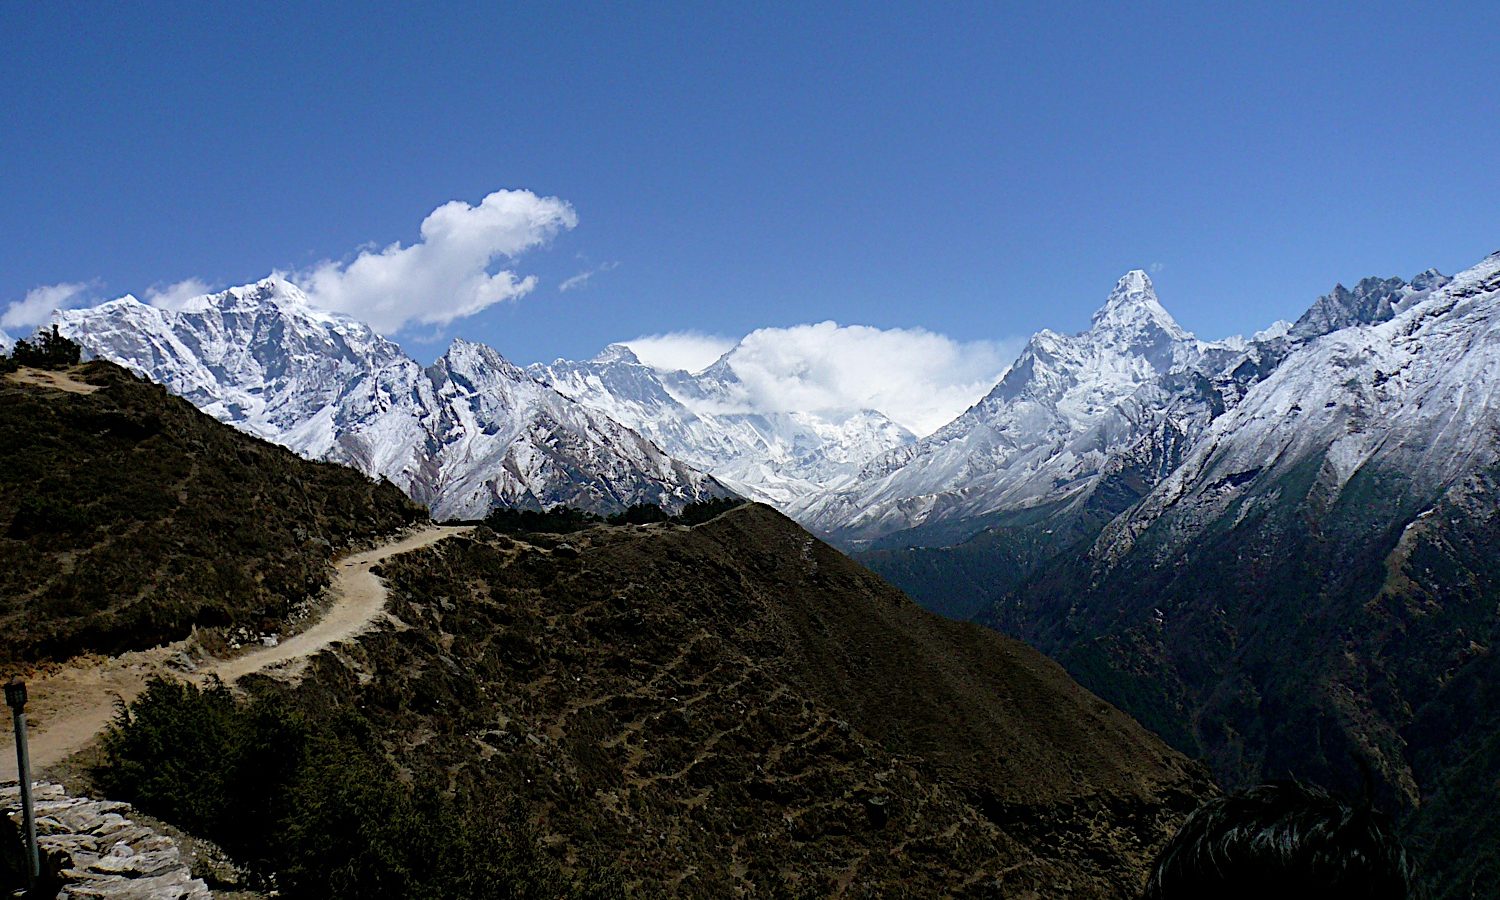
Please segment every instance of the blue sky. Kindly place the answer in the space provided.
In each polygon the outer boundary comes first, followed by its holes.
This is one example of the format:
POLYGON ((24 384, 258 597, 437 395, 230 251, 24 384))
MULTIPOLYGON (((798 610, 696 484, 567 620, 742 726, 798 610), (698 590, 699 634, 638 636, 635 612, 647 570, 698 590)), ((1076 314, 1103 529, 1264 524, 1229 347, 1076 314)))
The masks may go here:
POLYGON ((11 4, 0 5, 0 235, 0 307, 45 286, 73 282, 98 299, 195 278, 214 288, 331 263, 338 274, 360 249, 416 244, 424 217, 449 200, 475 205, 502 187, 560 199, 577 222, 555 222, 493 265, 535 285, 468 317, 408 325, 396 336, 420 358, 432 358, 453 334, 488 342, 518 362, 591 355, 611 340, 686 330, 725 335, 826 320, 1005 342, 1043 327, 1078 331, 1125 269, 1151 268, 1164 304, 1190 329, 1209 339, 1294 317, 1337 280, 1465 267, 1500 246, 1500 60, 1497 4, 1449 4, 1437 11, 1383 4, 784 4, 538 4, 478 12, 472 5, 268 4, 11 4), (559 291, 565 280, 593 271, 581 288, 559 291))

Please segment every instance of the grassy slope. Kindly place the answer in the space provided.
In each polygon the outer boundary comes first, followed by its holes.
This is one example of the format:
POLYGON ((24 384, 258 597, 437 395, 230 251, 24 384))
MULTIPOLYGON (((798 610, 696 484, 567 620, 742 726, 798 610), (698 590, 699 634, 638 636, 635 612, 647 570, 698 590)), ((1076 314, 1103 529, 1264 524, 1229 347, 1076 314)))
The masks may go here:
MULTIPOLYGON (((1500 472, 1483 472, 1437 499, 1409 497, 1403 478, 1362 470, 1333 502, 1319 499, 1315 459, 1267 490, 1267 500, 1240 518, 1231 510, 1167 565, 1159 565, 1151 553, 1151 530, 1115 570, 1100 574, 1079 558, 1034 578, 994 608, 994 623, 1057 655, 1076 677, 1190 754, 1203 756, 1226 786, 1295 775, 1357 797, 1369 783, 1377 803, 1403 818, 1438 896, 1465 896, 1472 867, 1451 853, 1458 834, 1482 848, 1500 843, 1500 822, 1493 814, 1500 713, 1477 698, 1500 627, 1500 571, 1494 563, 1500 540, 1500 472)), ((1497 856, 1490 853, 1478 870, 1493 874, 1497 856)))
POLYGON ((395 488, 340 466, 308 462, 283 449, 224 427, 183 401, 109 363, 92 362, 71 370, 71 377, 102 388, 85 395, 0 378, 0 610, 0 659, 27 661, 62 658, 85 651, 117 652, 181 638, 195 625, 245 625, 254 628, 277 621, 327 584, 330 558, 346 546, 426 517, 395 488))
POLYGON ((1153 852, 1209 788, 1203 773, 1124 716, 1081 689, 1057 666, 1018 642, 934 616, 769 508, 748 505, 700 526, 599 527, 575 535, 451 541, 434 550, 397 559, 387 572, 401 629, 370 634, 348 653, 315 660, 316 677, 297 691, 296 702, 315 716, 358 706, 398 765, 418 780, 446 784, 460 799, 519 797, 565 862, 603 853, 645 890, 707 897, 739 890, 825 893, 844 882, 859 897, 904 890, 921 897, 962 889, 976 894, 1116 896, 1134 891, 1153 852))

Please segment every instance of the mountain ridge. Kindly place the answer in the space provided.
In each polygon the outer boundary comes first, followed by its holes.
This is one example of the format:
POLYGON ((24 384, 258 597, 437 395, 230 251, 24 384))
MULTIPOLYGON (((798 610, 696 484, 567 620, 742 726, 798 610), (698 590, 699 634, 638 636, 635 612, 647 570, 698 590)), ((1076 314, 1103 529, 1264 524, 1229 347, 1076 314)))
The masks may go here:
POLYGON ((8 463, 0 473, 0 617, 5 622, 0 658, 24 662, 60 660, 79 653, 141 649, 184 637, 194 628, 261 629, 293 619, 329 583, 331 558, 349 544, 390 533, 425 518, 425 514, 389 482, 376 482, 346 467, 308 461, 260 439, 224 428, 182 399, 104 360, 36 377, 28 369, 0 378, 0 449, 8 463))
POLYGON ((1177 469, 1097 534, 998 592, 985 620, 1054 654, 1080 681, 1121 705, 1184 752, 1205 757, 1225 786, 1293 775, 1357 794, 1367 778, 1379 802, 1399 812, 1443 896, 1462 896, 1475 872, 1481 884, 1500 876, 1500 858, 1488 853, 1462 866, 1453 835, 1471 825, 1467 840, 1480 847, 1500 842, 1500 823, 1478 809, 1500 801, 1492 783, 1500 760, 1500 718, 1472 697, 1500 636, 1500 585, 1494 577, 1500 460, 1500 254, 1494 254, 1386 318, 1381 304, 1367 304, 1375 319, 1312 338, 1214 423, 1177 469))
MULTIPOLYGON (((961 416, 915 445, 870 462, 853 481, 794 508, 793 514, 842 541, 860 547, 889 534, 945 524, 978 532, 986 516, 1064 502, 1085 492, 1099 476, 1111 455, 1122 451, 1166 417, 1170 404, 1191 392, 1192 384, 1181 384, 1195 364, 1214 371, 1232 368, 1254 352, 1225 342, 1203 343, 1181 328, 1160 303, 1146 273, 1134 269, 1120 279, 1085 331, 1073 336, 1045 330, 1036 334, 994 388, 961 416)), ((1178 427, 1195 430, 1206 411, 1174 409, 1178 427)))
POLYGON ((220 420, 314 458, 350 463, 365 472, 386 476, 441 518, 479 518, 496 504, 539 508, 562 503, 612 513, 639 502, 671 507, 732 493, 710 477, 665 456, 650 442, 617 423, 541 386, 494 351, 458 339, 433 366, 423 367, 390 342, 353 318, 313 310, 296 286, 274 277, 256 283, 189 300, 181 310, 163 310, 127 297, 90 309, 58 312, 54 320, 89 352, 151 376, 220 420))
POLYGON ((642 363, 628 347, 615 343, 587 362, 562 360, 529 366, 526 372, 562 393, 648 436, 669 454, 714 475, 742 493, 787 508, 800 497, 847 477, 866 459, 915 439, 909 431, 874 409, 849 412, 780 412, 755 410, 744 400, 745 388, 730 364, 733 349, 698 374, 683 371, 664 373, 642 363))

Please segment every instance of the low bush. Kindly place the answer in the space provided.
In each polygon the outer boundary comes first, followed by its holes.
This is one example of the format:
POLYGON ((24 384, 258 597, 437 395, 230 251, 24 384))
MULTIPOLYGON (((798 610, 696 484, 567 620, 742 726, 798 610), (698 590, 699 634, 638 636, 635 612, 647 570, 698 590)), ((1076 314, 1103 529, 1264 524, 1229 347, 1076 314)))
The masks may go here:
POLYGON ((331 717, 310 717, 273 695, 238 704, 222 684, 204 688, 157 678, 135 702, 121 709, 104 739, 105 761, 95 774, 103 790, 190 832, 213 840, 253 871, 264 886, 288 897, 355 898, 383 897, 608 898, 625 896, 617 877, 595 870, 569 876, 542 848, 522 806, 447 794, 440 785, 403 784, 394 765, 377 748, 369 722, 354 711, 331 717))
POLYGON ((606 517, 568 506, 559 506, 543 511, 502 508, 491 511, 482 522, 497 533, 511 534, 534 533, 564 534, 577 532, 602 523, 617 525, 632 524, 670 523, 686 525, 701 524, 748 501, 737 498, 717 498, 688 504, 678 515, 671 515, 658 505, 647 503, 635 504, 623 511, 606 517))
POLYGON ((18 340, 13 347, 10 357, 12 365, 51 369, 65 368, 78 364, 82 355, 79 345, 60 334, 57 326, 53 325, 50 331, 39 332, 37 336, 31 340, 18 340))

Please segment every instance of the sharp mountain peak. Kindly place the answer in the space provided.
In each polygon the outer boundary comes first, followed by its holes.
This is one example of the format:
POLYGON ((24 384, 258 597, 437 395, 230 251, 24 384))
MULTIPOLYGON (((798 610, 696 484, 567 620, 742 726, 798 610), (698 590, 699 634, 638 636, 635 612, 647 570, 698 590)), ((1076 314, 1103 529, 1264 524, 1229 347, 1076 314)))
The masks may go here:
POLYGON ((1124 274, 1117 282, 1104 304, 1092 315, 1090 331, 1094 333, 1116 331, 1123 328, 1132 330, 1155 325, 1176 339, 1185 340, 1191 337, 1176 321, 1160 302, 1150 278, 1144 270, 1134 269, 1124 274))

